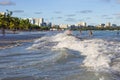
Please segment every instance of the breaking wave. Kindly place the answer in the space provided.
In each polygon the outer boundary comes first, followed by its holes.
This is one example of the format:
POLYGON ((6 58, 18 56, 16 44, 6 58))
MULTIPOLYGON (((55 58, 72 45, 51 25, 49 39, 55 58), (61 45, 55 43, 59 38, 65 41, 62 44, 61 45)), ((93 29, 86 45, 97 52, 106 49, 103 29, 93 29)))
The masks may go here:
POLYGON ((118 41, 104 39, 96 38, 79 38, 75 36, 69 35, 68 35, 64 32, 62 33, 50 33, 45 36, 41 38, 36 40, 32 46, 27 48, 29 50, 48 50, 43 53, 49 53, 50 56, 47 59, 47 61, 60 62, 64 62, 69 59, 74 58, 83 59, 79 61, 81 67, 85 67, 89 70, 100 72, 106 72, 114 74, 120 75, 120 42, 118 41))

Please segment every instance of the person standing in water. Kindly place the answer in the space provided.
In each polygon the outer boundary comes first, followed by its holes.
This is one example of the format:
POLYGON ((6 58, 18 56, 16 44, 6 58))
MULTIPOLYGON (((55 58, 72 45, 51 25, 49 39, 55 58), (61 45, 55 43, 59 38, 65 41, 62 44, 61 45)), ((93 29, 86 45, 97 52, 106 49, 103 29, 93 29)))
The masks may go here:
POLYGON ((82 30, 80 30, 80 36, 82 34, 82 30))
POLYGON ((93 33, 91 29, 89 32, 89 37, 93 36, 93 33))
POLYGON ((5 29, 3 27, 2 30, 3 37, 5 37, 5 29))
POLYGON ((80 28, 79 33, 80 34, 76 34, 77 39, 78 38, 82 37, 82 30, 80 28))
POLYGON ((68 35, 72 35, 72 31, 70 29, 66 31, 67 36, 68 35))

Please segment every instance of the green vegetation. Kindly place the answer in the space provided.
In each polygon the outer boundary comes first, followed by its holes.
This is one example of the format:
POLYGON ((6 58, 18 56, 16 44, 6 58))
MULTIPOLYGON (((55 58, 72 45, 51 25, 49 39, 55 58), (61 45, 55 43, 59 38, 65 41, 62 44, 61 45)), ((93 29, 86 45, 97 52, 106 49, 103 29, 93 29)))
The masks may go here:
POLYGON ((6 10, 5 14, 0 14, 0 29, 4 29, 16 31, 17 30, 49 30, 50 28, 49 27, 45 27, 44 25, 44 27, 36 25, 31 24, 29 21, 29 19, 23 19, 16 17, 12 17, 13 12, 11 11, 6 10))
MULTIPOLYGON (((4 29, 16 31, 17 30, 30 30, 28 31, 33 30, 50 30, 50 27, 44 26, 40 26, 31 24, 29 20, 30 19, 23 19, 16 17, 14 17, 12 16, 13 12, 11 11, 6 10, 5 14, 0 14, 0 29, 6 30, 4 29)), ((72 30, 120 30, 120 27, 104 27, 106 28, 102 27, 88 26, 86 27, 76 28, 72 28, 72 30)), ((52 28, 59 30, 60 30, 62 29, 58 26, 53 26, 52 28)))

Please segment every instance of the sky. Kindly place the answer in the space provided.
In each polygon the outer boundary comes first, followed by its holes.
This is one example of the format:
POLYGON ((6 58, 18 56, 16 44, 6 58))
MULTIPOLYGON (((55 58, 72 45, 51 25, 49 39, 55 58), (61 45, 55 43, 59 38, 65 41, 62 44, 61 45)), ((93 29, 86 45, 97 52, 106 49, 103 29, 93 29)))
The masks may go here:
POLYGON ((44 21, 47 22, 52 22, 54 24, 76 24, 80 22, 86 22, 88 26, 89 25, 96 25, 98 24, 111 22, 111 24, 115 24, 120 25, 120 0, 0 0, 0 12, 5 12, 7 10, 14 12, 12 16, 23 18, 44 18, 44 21))

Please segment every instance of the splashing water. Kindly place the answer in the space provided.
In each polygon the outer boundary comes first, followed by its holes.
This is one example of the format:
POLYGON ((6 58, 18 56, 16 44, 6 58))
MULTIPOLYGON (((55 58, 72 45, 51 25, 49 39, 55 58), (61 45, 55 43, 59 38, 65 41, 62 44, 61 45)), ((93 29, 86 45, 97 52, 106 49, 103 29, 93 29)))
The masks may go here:
MULTIPOLYGON (((18 78, 21 79, 27 79, 31 78, 32 80, 36 79, 45 80, 119 80, 120 78, 120 41, 119 37, 110 37, 113 33, 110 35, 103 35, 96 33, 92 38, 87 36, 86 35, 84 31, 83 34, 84 36, 77 37, 74 35, 67 35, 66 32, 49 32, 43 37, 38 39, 33 42, 32 46, 28 45, 25 50, 26 51, 25 53, 23 47, 21 53, 15 53, 15 52, 9 55, 5 55, 4 53, 4 58, 0 57, 4 60, 1 61, 9 61, 5 59, 10 59, 9 67, 8 65, 7 67, 8 63, 3 63, 5 64, 0 65, 0 69, 1 71, 6 73, 2 74, 0 72, 1 76, 0 77, 3 78, 7 76, 8 78, 12 76, 13 77, 12 80, 14 80, 18 78), (15 59, 16 61, 13 60, 15 59)), ((110 33, 112 32, 108 32, 108 34, 110 33)))
MULTIPOLYGON (((42 38, 36 41, 35 42, 39 43, 40 41, 40 43, 40 44, 33 45, 32 47, 29 47, 33 49, 34 47, 34 46, 39 49, 41 45, 44 45, 44 47, 46 43, 50 43, 50 42, 57 43, 50 48, 53 50, 57 50, 66 48, 71 50, 78 51, 80 55, 85 56, 85 58, 80 66, 83 66, 88 67, 89 70, 92 70, 100 72, 102 71, 107 72, 113 73, 114 71, 115 73, 120 71, 120 66, 116 66, 116 67, 113 65, 112 64, 116 62, 112 62, 119 57, 116 55, 119 55, 120 49, 120 44, 117 43, 119 42, 105 40, 103 39, 96 38, 90 39, 83 39, 85 40, 77 38, 74 36, 69 36, 65 33, 60 33, 55 35, 48 37, 50 36, 42 38), (41 40, 42 42, 44 39, 45 43, 44 42, 41 43, 41 40)), ((103 78, 99 79, 101 80, 101 79, 103 80, 103 78)), ((119 61, 118 64, 120 64, 119 61)))

